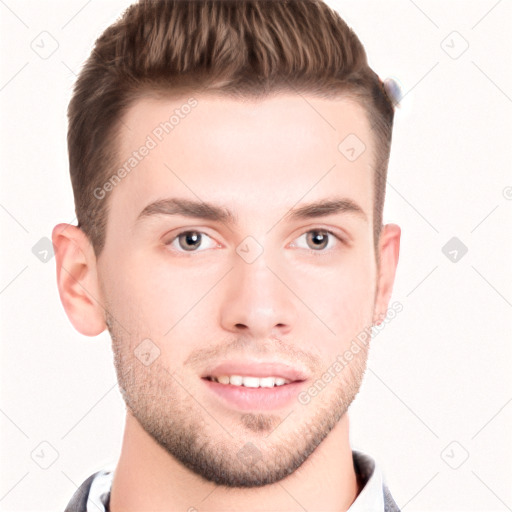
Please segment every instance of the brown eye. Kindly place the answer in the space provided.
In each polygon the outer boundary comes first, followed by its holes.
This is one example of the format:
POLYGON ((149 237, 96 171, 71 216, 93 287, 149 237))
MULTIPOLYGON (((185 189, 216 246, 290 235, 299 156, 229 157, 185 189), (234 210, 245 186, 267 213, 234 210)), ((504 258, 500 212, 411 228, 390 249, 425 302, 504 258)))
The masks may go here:
POLYGON ((333 249, 337 242, 343 243, 343 239, 331 231, 326 229, 314 229, 305 233, 298 238, 306 237, 306 247, 302 247, 297 244, 293 244, 301 248, 309 249, 312 252, 324 253, 329 252, 328 246, 333 249))
POLYGON ((201 245, 201 233, 194 231, 188 231, 190 232, 185 232, 178 235, 179 244, 180 248, 181 248, 187 251, 194 250, 201 245))
POLYGON ((211 237, 204 233, 194 230, 189 230, 187 231, 183 231, 179 233, 168 242, 165 243, 166 246, 171 246, 177 253, 192 253, 201 252, 198 248, 206 249, 214 247, 216 245, 211 237), (205 240, 211 240, 210 245, 205 245, 205 240))
POLYGON ((307 234, 307 241, 311 243, 311 247, 314 249, 324 249, 328 245, 329 239, 329 234, 324 231, 312 231, 307 234))

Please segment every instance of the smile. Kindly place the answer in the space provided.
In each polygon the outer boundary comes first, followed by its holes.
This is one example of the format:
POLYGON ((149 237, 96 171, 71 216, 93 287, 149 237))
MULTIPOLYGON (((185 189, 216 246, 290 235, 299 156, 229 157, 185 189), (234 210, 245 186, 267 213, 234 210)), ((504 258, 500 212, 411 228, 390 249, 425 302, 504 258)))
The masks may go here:
MULTIPOLYGON (((291 381, 280 383, 284 378, 265 377, 261 378, 248 376, 244 377, 235 375, 229 377, 229 382, 223 383, 219 382, 220 376, 216 378, 212 377, 206 377, 201 379, 205 384, 215 400, 231 409, 249 411, 273 410, 278 409, 288 408, 298 401, 298 395, 303 387, 305 381, 291 381)), ((226 381, 226 377, 222 380, 226 381)))
POLYGON ((230 376, 224 375, 225 376, 212 377, 208 377, 208 379, 223 384, 228 384, 236 386, 241 386, 253 388, 263 387, 268 388, 288 384, 293 381, 280 377, 275 377, 271 376, 267 377, 262 377, 244 376, 234 375, 230 376))

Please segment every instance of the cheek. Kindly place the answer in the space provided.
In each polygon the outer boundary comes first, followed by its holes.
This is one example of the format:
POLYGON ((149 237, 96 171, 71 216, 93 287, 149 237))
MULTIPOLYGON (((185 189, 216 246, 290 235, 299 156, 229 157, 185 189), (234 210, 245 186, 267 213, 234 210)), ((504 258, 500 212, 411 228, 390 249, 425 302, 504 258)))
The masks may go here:
MULTIPOLYGON (((336 267, 330 266, 317 273, 314 279, 306 280, 304 276, 296 281, 302 284, 296 288, 298 296, 302 298, 317 318, 312 322, 308 320, 304 325, 306 332, 314 329, 317 337, 323 341, 316 347, 319 356, 325 359, 343 351, 350 345, 351 341, 370 326, 372 321, 375 284, 375 277, 371 259, 362 254, 356 254, 344 260, 336 267)), ((314 336, 310 333, 307 337, 314 336)))
POLYGON ((150 333, 160 336, 166 333, 177 320, 180 300, 183 296, 180 290, 181 284, 177 275, 172 273, 168 269, 160 268, 159 264, 149 258, 126 257, 122 259, 112 257, 102 272, 106 301, 112 309, 111 313, 133 336, 137 333, 146 336, 150 333))
POLYGON ((171 264, 163 252, 157 255, 136 255, 129 260, 111 267, 110 282, 110 293, 114 301, 114 314, 121 323, 125 322, 127 330, 134 336, 150 337, 155 340, 160 340, 163 352, 172 342, 173 354, 177 354, 185 344, 172 341, 189 337, 191 332, 206 328, 207 323, 211 321, 211 315, 205 314, 205 306, 208 302, 207 293, 217 281, 219 272, 210 266, 194 266, 189 263, 187 267, 171 264))

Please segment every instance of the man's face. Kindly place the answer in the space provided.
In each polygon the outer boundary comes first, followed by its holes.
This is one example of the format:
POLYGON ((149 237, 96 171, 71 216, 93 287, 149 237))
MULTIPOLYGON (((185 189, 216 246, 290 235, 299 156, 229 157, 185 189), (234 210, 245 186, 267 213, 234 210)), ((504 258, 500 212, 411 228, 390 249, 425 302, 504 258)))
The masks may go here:
MULTIPOLYGON (((255 486, 276 482, 297 469, 339 421, 358 392, 366 365, 367 349, 353 350, 353 359, 340 370, 334 363, 351 347, 351 342, 371 325, 376 288, 376 270, 372 236, 373 144, 363 109, 347 99, 334 101, 288 94, 259 102, 237 101, 211 96, 197 96, 197 106, 179 110, 185 113, 168 133, 157 128, 188 100, 141 99, 127 112, 120 153, 127 161, 143 144, 150 148, 148 153, 110 193, 106 244, 97 266, 110 331, 118 380, 129 411, 144 430, 175 458, 204 478, 227 486, 255 486), (218 218, 172 214, 174 206, 146 208, 153 203, 168 199, 208 203, 233 212, 233 223, 218 218), (293 383, 278 387, 245 387, 213 382, 207 378, 228 375, 271 377, 286 374, 293 383), (356 204, 363 212, 342 208, 322 216, 292 216, 292 211, 311 203, 343 200, 356 204), (353 133, 367 148, 356 160, 341 142, 353 133), (314 396, 305 392, 330 369, 332 379, 314 396), (263 366, 258 363, 281 363, 296 373, 263 366)), ((254 382, 268 385, 272 380, 254 382)))

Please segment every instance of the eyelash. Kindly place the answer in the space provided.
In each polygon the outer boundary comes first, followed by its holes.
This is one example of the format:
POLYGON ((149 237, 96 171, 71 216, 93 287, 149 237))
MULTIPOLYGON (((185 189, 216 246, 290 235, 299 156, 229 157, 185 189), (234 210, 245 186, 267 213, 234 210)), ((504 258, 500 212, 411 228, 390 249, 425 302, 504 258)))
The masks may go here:
MULTIPOLYGON (((340 236, 335 232, 329 229, 325 228, 313 228, 301 234, 298 238, 313 232, 318 232, 330 235, 343 245, 346 245, 346 241, 340 236)), ((178 233, 168 242, 163 243, 165 246, 169 246, 176 240, 181 236, 188 233, 197 233, 208 236, 210 238, 214 239, 206 233, 198 230, 191 229, 187 229, 178 233)), ((325 249, 321 250, 305 249, 309 253, 317 255, 326 255, 335 249, 325 249)), ((190 256, 202 252, 198 250, 188 252, 180 250, 176 250, 174 251, 183 256, 190 256)))

